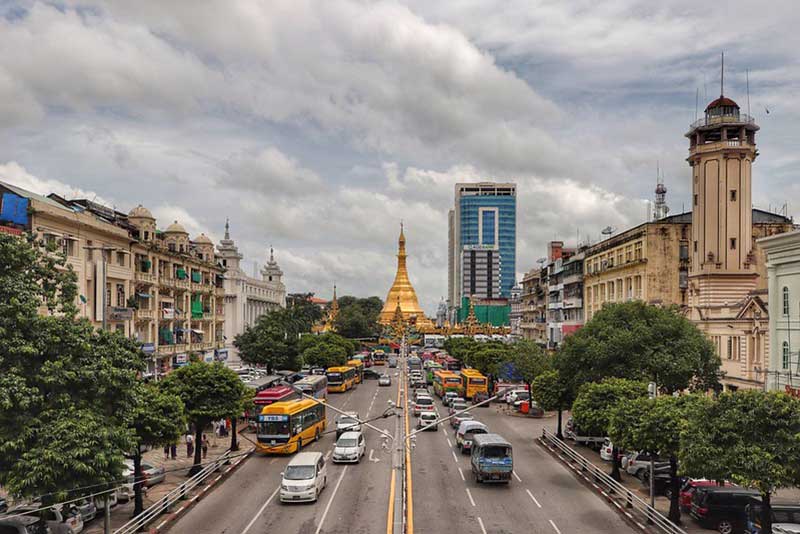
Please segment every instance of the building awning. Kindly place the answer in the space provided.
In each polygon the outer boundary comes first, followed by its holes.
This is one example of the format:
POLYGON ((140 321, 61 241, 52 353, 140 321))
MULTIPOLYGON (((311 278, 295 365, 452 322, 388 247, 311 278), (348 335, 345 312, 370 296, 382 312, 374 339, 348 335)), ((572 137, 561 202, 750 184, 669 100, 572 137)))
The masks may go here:
POLYGON ((138 296, 141 298, 151 298, 151 294, 147 293, 137 293, 137 297, 138 296))
POLYGON ((192 333, 193 332, 196 334, 202 335, 205 333, 201 330, 197 329, 192 329, 192 333))

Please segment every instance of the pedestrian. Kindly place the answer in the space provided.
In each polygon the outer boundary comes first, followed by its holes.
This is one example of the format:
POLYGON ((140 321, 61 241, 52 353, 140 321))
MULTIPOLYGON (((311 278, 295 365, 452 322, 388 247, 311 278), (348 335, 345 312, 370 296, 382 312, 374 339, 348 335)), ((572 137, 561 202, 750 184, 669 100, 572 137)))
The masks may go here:
POLYGON ((208 449, 209 445, 209 441, 207 435, 204 433, 202 436, 202 456, 204 460, 207 456, 208 449))
POLYGON ((176 461, 177 457, 177 439, 175 442, 171 444, 170 449, 171 459, 176 461))
POLYGON ((164 455, 164 460, 168 460, 169 459, 170 445, 168 444, 166 445, 165 445, 163 449, 164 455))
POLYGON ((191 458, 194 452, 194 438, 190 432, 187 432, 185 438, 187 454, 187 458, 191 458))

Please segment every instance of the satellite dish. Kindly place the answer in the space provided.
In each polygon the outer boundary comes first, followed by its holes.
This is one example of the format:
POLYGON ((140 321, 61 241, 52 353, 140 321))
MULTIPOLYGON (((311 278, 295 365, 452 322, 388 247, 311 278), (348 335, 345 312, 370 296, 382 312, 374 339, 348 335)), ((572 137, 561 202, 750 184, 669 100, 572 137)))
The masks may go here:
POLYGON ((616 230, 615 228, 611 226, 607 226, 600 232, 604 235, 612 235, 616 230))

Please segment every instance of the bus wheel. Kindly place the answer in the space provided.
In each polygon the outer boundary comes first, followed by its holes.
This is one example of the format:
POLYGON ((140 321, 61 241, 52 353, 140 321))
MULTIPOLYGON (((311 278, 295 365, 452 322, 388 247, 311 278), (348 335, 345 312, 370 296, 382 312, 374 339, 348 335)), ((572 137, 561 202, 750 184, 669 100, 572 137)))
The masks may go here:
POLYGON ((319 441, 320 437, 320 432, 318 428, 317 428, 315 432, 315 436, 314 441, 319 441))

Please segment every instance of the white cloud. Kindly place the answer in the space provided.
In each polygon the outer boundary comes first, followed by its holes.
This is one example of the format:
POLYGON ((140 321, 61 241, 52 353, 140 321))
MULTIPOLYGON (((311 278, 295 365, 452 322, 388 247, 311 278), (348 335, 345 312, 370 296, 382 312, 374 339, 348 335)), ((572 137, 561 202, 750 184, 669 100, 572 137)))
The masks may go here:
POLYGON ((13 160, 0 165, 0 180, 37 194, 44 196, 55 193, 67 199, 82 198, 86 198, 101 204, 111 205, 108 201, 93 191, 87 190, 53 179, 40 178, 30 173, 22 166, 13 160))
POLYGON ((246 151, 231 155, 228 159, 220 163, 225 175, 219 179, 219 184, 247 190, 253 192, 259 192, 263 194, 280 196, 284 195, 293 196, 310 195, 322 193, 323 181, 315 172, 299 165, 297 161, 287 156, 276 147, 268 147, 256 152, 246 151))

